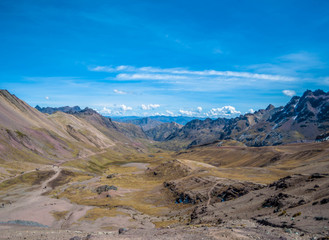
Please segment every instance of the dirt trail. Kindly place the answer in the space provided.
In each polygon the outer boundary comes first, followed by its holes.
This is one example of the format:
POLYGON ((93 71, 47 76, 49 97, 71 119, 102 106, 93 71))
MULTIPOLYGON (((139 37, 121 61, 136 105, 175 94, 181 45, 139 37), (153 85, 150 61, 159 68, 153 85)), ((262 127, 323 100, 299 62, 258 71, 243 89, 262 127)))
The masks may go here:
POLYGON ((211 193, 213 190, 220 182, 216 182, 211 188, 208 192, 208 194, 207 192, 208 198, 207 205, 206 206, 208 207, 210 203, 211 199, 211 193))
POLYGON ((2 199, 12 202, 11 204, 6 204, 5 207, 0 209, 0 218, 2 222, 17 220, 31 221, 35 222, 52 227, 58 227, 58 223, 55 219, 53 215, 54 211, 55 212, 69 211, 72 216, 72 220, 66 222, 65 226, 67 227, 71 224, 76 221, 85 214, 87 210, 91 209, 93 207, 85 206, 81 206, 71 203, 67 200, 63 199, 55 199, 50 197, 42 194, 50 190, 48 184, 59 176, 62 170, 63 169, 57 166, 52 167, 55 172, 53 176, 46 180, 36 189, 14 189, 2 199))
POLYGON ((23 174, 44 170, 49 170, 55 167, 58 167, 67 162, 80 159, 88 158, 92 156, 99 155, 107 152, 105 151, 115 145, 113 142, 113 144, 105 148, 100 149, 103 151, 88 154, 84 156, 80 156, 75 158, 65 159, 55 160, 57 161, 53 163, 55 164, 50 165, 46 165, 27 171, 25 171, 21 174, 17 174, 13 176, 8 177, 4 179, 0 180, 0 183, 17 177, 23 174))
MULTIPOLYGON (((13 189, 1 199, 12 204, 6 204, 5 207, 0 209, 0 220, 4 222, 9 221, 18 220, 31 221, 52 227, 59 228, 77 228, 79 224, 76 225, 77 221, 86 214, 87 211, 93 208, 92 206, 84 206, 71 203, 68 199, 55 199, 43 194, 49 191, 49 183, 59 177, 63 169, 62 164, 69 161, 86 158, 105 153, 107 149, 112 147, 116 144, 112 144, 98 152, 87 154, 89 155, 81 156, 71 159, 67 159, 57 160, 54 164, 41 166, 32 170, 26 171, 23 174, 34 172, 47 170, 49 171, 53 170, 55 174, 41 183, 38 188, 13 189), (63 219, 59 221, 55 220, 53 213, 58 212, 64 212, 64 210, 68 212, 67 216, 63 219)), ((22 174, 19 174, 2 180, 1 179, 0 183, 20 176, 22 174)), ((95 177, 94 180, 100 179, 95 177)))

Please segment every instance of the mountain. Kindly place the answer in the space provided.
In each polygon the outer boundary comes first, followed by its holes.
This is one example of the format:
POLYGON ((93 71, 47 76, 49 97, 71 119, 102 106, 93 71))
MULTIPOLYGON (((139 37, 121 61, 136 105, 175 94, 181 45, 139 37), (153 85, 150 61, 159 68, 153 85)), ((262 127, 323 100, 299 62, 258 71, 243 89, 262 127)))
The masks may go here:
MULTIPOLYGON (((0 90, 0 223, 5 239, 43 239, 49 235, 51 239, 80 239, 116 237, 122 234, 130 239, 150 239, 160 235, 167 239, 176 239, 179 233, 185 233, 181 239, 208 239, 213 236, 229 239, 253 238, 258 239, 293 239, 298 235, 302 239, 320 238, 327 236, 323 228, 329 217, 328 169, 329 165, 329 147, 327 125, 328 111, 327 94, 320 91, 306 93, 301 97, 295 97, 284 107, 275 108, 272 104, 265 109, 233 119, 217 119, 193 120, 183 126, 173 122, 162 124, 145 131, 137 125, 113 121, 88 108, 76 112, 45 114, 30 106, 7 91, 0 90), (316 138, 320 142, 290 144, 278 146, 247 147, 247 143, 253 144, 261 136, 275 130, 284 137, 294 129, 305 129, 299 124, 310 124, 317 126, 309 130, 324 129, 316 138), (193 139, 199 145, 182 150, 193 139), (159 149, 163 143, 169 149, 181 150, 177 152, 159 149), (39 226, 37 233, 33 230, 35 226, 39 226), (149 137, 159 142, 148 141, 149 137)), ((275 145, 275 137, 267 139, 268 145, 275 145)))
POLYGON ((41 108, 37 105, 35 108, 41 112, 49 114, 53 114, 57 112, 62 112, 70 114, 85 120, 91 124, 108 137, 109 137, 113 140, 116 140, 120 142, 124 141, 128 142, 132 140, 128 138, 147 138, 147 137, 141 128, 137 126, 127 123, 119 123, 113 122, 111 118, 102 116, 99 113, 92 109, 87 107, 85 109, 81 109, 79 106, 69 107, 69 106, 54 108, 49 107, 41 108))
POLYGON ((52 114, 58 111, 68 113, 73 113, 81 111, 81 108, 78 106, 71 107, 67 106, 55 108, 49 107, 45 107, 41 108, 41 107, 37 105, 35 108, 41 112, 43 113, 52 114))
POLYGON ((155 120, 149 117, 145 117, 147 118, 130 119, 126 119, 124 122, 124 123, 128 123, 133 124, 139 126, 145 131, 146 131, 153 128, 158 126, 162 124, 163 124, 163 122, 155 120))
POLYGON ((41 161, 57 160, 87 156, 95 152, 109 147, 114 145, 114 141, 107 137, 88 122, 71 115, 60 112, 47 116, 16 97, 5 90, 0 90, 0 125, 1 129, 0 142, 0 159, 6 160, 7 159, 22 161, 31 161, 31 159, 41 161))
POLYGON ((228 120, 220 118, 213 120, 209 118, 203 120, 193 120, 187 123, 184 127, 170 135, 165 141, 173 140, 177 140, 182 141, 187 140, 192 140, 192 145, 197 145, 212 142, 218 139, 218 136, 221 136, 223 129, 226 125, 228 120))
POLYGON ((163 141, 167 139, 170 135, 174 134, 180 129, 184 126, 174 122, 170 122, 172 123, 162 123, 162 124, 150 129, 144 132, 150 138, 156 141, 163 141))
MULTIPOLYGON (((184 125, 189 122, 196 119, 203 120, 206 118, 189 117, 183 116, 149 116, 151 117, 146 117, 152 120, 158 121, 164 123, 166 123, 175 122, 179 124, 184 125)), ((143 117, 133 116, 125 116, 123 117, 112 117, 113 120, 119 122, 129 122, 134 124, 133 120, 139 120, 143 119, 143 117)))
POLYGON ((151 116, 150 118, 158 121, 165 122, 175 122, 179 124, 184 125, 189 122, 196 119, 203 120, 207 118, 190 117, 184 116, 151 116))
MULTIPOLYGON (((5 90, 0 90, 0 161, 6 161, 31 162, 38 162, 61 161, 89 156, 100 152, 105 149, 112 147, 118 144, 124 144, 128 147, 136 143, 137 139, 131 139, 132 136, 146 138, 145 134, 135 126, 131 129, 120 126, 119 127, 108 118, 102 116, 93 110, 88 108, 73 113, 72 109, 78 110, 78 108, 71 108, 69 114, 59 111, 52 114, 45 114, 30 106, 25 102, 5 90), (122 131, 123 127, 126 131, 122 131)), ((141 143, 138 148, 143 148, 141 143)))
POLYGON ((301 97, 295 96, 283 107, 276 108, 271 104, 265 109, 259 110, 252 114, 250 113, 231 119, 225 119, 219 118, 215 120, 208 119, 204 120, 194 120, 188 123, 183 128, 167 137, 166 141, 175 140, 190 140, 190 146, 204 144, 219 140, 227 140, 232 139, 243 143, 249 146, 265 146, 276 145, 304 141, 313 141, 318 138, 322 134, 326 134, 329 130, 329 94, 321 90, 312 91, 308 90, 301 97))

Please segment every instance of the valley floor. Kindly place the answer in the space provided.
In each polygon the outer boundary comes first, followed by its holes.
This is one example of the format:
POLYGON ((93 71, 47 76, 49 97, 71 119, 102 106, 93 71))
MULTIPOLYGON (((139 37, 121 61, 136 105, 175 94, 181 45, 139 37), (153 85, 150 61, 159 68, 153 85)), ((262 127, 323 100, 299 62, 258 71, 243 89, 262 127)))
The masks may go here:
POLYGON ((245 147, 231 148, 212 146, 192 149, 178 153, 157 150, 149 153, 122 153, 109 149, 94 155, 65 162, 59 161, 52 164, 41 164, 36 168, 6 176, 0 184, 0 239, 162 239, 316 239, 329 237, 329 187, 329 152, 328 143, 259 148, 249 148, 245 147), (249 159, 255 164, 248 164, 249 159))

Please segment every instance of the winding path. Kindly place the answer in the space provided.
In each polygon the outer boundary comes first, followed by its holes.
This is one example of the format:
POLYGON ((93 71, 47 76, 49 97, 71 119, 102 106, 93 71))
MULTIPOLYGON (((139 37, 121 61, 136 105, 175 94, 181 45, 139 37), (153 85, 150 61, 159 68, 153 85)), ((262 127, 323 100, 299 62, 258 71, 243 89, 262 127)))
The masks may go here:
POLYGON ((210 204, 211 198, 211 193, 214 189, 220 182, 218 180, 211 188, 208 192, 207 196, 208 194, 208 198, 207 205, 206 204, 207 208, 210 204))

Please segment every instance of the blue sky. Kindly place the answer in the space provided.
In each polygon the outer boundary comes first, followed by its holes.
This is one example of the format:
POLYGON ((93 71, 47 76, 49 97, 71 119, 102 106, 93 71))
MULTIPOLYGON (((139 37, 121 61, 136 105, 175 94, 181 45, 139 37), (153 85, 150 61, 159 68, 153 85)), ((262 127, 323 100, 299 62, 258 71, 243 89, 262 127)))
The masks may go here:
POLYGON ((59 1, 46 1, 0 0, 0 89, 7 89, 31 105, 52 106, 76 105, 93 108, 105 115, 181 115, 192 116, 228 117, 265 107, 271 103, 277 106, 284 105, 294 95, 300 95, 307 89, 329 91, 329 1, 323 0, 272 0, 220 0, 216 1, 172 0, 129 0, 85 1, 81 0, 59 1))

